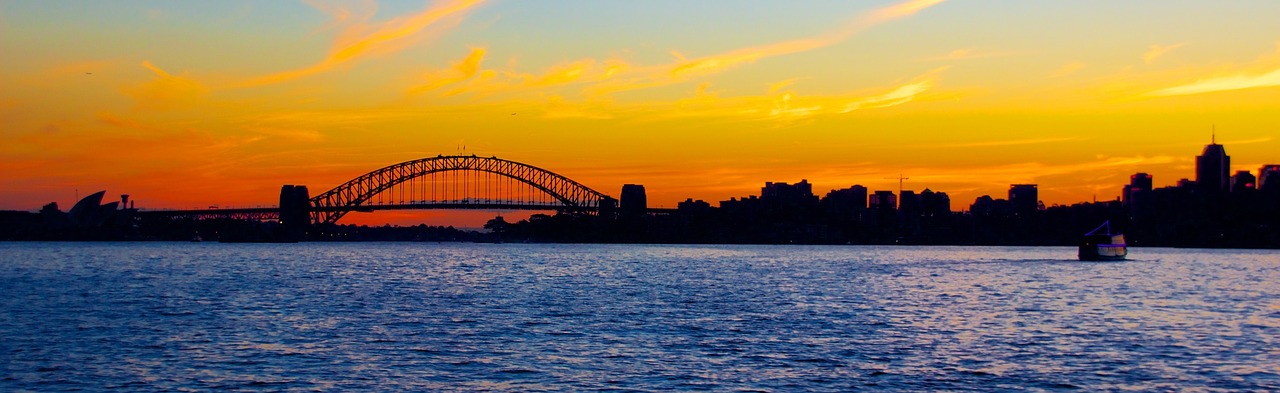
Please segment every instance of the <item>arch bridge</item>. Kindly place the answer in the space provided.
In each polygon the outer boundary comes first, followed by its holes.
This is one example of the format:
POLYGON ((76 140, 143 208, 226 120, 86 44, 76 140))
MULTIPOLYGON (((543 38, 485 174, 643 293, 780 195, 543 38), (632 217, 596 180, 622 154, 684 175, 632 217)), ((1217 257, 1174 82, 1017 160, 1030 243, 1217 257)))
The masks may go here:
POLYGON ((279 207, 231 209, 155 210, 138 212, 146 216, 198 220, 223 218, 257 220, 277 220, 288 225, 335 223, 348 213, 385 210, 427 209, 530 210, 549 210, 577 214, 609 214, 617 208, 617 200, 609 196, 559 174, 534 166, 500 158, 456 155, 434 157, 402 162, 371 171, 313 197, 309 196, 305 186, 282 186, 279 207))
POLYGON ((581 214, 598 214, 602 209, 609 210, 616 206, 616 199, 559 174, 535 166, 499 158, 456 155, 441 155, 390 165, 364 174, 309 199, 304 203, 305 188, 293 191, 293 196, 285 195, 288 191, 282 190, 280 213, 282 221, 301 216, 304 207, 312 223, 334 223, 348 213, 354 211, 414 209, 550 210, 581 214))

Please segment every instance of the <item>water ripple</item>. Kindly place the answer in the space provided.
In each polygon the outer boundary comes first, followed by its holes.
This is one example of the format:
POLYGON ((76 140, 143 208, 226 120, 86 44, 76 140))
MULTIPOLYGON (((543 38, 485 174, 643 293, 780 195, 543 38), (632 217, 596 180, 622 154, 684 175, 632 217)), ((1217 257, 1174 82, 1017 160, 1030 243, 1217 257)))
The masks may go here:
POLYGON ((1022 391, 1280 391, 1280 251, 1133 249, 1136 260, 1119 263, 1080 263, 1067 248, 353 244, 237 245, 216 244, 2 243, 0 251, 0 359, 5 359, 0 391, 122 390, 133 391, 221 390, 256 391, 410 390, 415 391, 633 391, 704 390, 727 391, 1022 391))

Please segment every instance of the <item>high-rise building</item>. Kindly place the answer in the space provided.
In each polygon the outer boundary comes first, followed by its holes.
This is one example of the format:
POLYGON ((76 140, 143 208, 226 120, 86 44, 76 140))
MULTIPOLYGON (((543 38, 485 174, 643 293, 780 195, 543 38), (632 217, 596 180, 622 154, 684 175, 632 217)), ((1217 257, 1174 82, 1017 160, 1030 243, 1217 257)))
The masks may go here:
POLYGON ((1038 193, 1038 188, 1036 184, 1012 184, 1008 193, 1008 199, 1015 215, 1027 215, 1037 211, 1039 206, 1038 193))
POLYGON ((1199 188, 1208 195, 1220 195, 1228 190, 1229 180, 1230 157, 1225 152, 1224 146, 1211 141, 1211 144, 1205 146, 1201 155, 1196 157, 1196 183, 1199 188))
POLYGON ((647 211, 647 197, 645 189, 643 185, 633 184, 624 184, 621 192, 619 204, 619 209, 622 214, 629 215, 641 215, 647 211))

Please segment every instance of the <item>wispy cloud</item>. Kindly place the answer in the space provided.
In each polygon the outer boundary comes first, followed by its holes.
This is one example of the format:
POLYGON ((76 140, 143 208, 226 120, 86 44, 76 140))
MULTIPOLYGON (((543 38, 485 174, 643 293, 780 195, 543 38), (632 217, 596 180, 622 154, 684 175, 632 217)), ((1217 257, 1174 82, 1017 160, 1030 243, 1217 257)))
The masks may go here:
MULTIPOLYGON (((599 98, 618 92, 659 87, 693 81, 766 58, 814 50, 837 44, 850 38, 860 32, 878 24, 909 16, 940 3, 945 0, 910 0, 857 15, 848 22, 834 29, 815 36, 737 49, 719 54, 690 58, 674 51, 675 62, 649 66, 634 66, 618 59, 605 60, 582 59, 565 63, 538 74, 491 70, 481 70, 475 73, 462 72, 457 64, 451 69, 428 73, 428 82, 408 89, 411 94, 434 90, 441 91, 442 95, 507 93, 571 85, 585 85, 583 91, 586 95, 599 98), (450 85, 457 85, 451 89, 440 89, 450 85)), ((866 107, 876 103, 866 102, 853 109, 866 107)), ((897 93, 908 97, 912 91, 905 90, 897 93)))
POLYGON ((934 86, 940 73, 947 67, 943 67, 929 71, 902 84, 885 89, 875 94, 852 94, 844 96, 805 96, 788 89, 795 80, 791 79, 772 84, 767 95, 723 97, 709 91, 707 84, 699 85, 694 97, 678 101, 674 108, 670 104, 647 103, 640 107, 631 107, 632 112, 649 114, 651 120, 700 117, 734 118, 752 120, 770 120, 791 121, 819 116, 847 114, 855 111, 890 107, 906 104, 917 100, 934 86))
POLYGON ((141 65, 155 74, 155 78, 144 84, 123 89, 126 94, 132 97, 141 108, 162 110, 179 108, 195 104, 201 100, 209 93, 210 89, 193 79, 183 76, 175 76, 154 65, 148 61, 143 61, 141 65))
POLYGON ((1157 59, 1174 50, 1182 47, 1186 45, 1185 43, 1177 43, 1179 44, 1165 45, 1151 45, 1148 50, 1143 55, 1144 64, 1153 64, 1157 59))
POLYGON ((941 67, 916 78, 910 83, 898 87, 884 94, 864 98, 853 101, 845 105, 841 113, 846 113, 862 109, 882 108, 904 104, 913 101, 917 96, 931 88, 937 79, 937 74, 949 67, 941 67))
MULTIPOLYGON (((345 30, 334 44, 326 58, 308 67, 276 73, 260 77, 241 83, 239 87, 248 87, 279 83, 328 71, 346 63, 371 55, 391 53, 408 47, 419 33, 429 28, 451 20, 481 4, 484 0, 447 0, 416 13, 376 24, 354 23, 345 30)), ((351 17, 351 13, 345 8, 321 7, 339 20, 344 21, 351 17)))
POLYGON ((1261 138, 1256 138, 1244 140, 1225 141, 1221 144, 1228 145, 1241 145, 1248 144, 1263 143, 1272 141, 1274 139, 1271 137, 1259 137, 1261 138))
POLYGON ((464 81, 473 77, 480 71, 481 64, 487 51, 483 48, 473 48, 467 56, 457 62, 449 69, 430 72, 424 77, 428 81, 426 84, 410 89, 410 93, 418 93, 436 89, 445 86, 464 81))
POLYGON ((740 49, 720 54, 680 62, 669 69, 669 73, 674 77, 688 76, 718 72, 723 69, 769 57, 808 51, 833 45, 846 40, 856 34, 874 25, 908 16, 940 3, 945 0, 911 0, 875 10, 860 16, 848 23, 824 34, 812 37, 740 49))
POLYGON ((1208 77, 1204 77, 1192 82, 1147 92, 1144 96, 1149 97, 1155 97, 1188 95, 1280 86, 1280 44, 1277 44, 1277 51, 1262 57, 1249 67, 1248 71, 1240 70, 1222 73, 1208 77))
POLYGON ((1257 74, 1237 74, 1201 79, 1191 83, 1157 90, 1147 93, 1148 96, 1167 96, 1188 95, 1237 90, 1280 86, 1280 67, 1268 72, 1257 74))

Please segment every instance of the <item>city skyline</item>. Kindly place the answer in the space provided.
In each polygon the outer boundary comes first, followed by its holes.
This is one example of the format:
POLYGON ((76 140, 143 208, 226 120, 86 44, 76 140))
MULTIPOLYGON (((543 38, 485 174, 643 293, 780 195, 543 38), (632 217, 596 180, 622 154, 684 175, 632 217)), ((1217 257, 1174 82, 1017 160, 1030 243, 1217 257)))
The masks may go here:
POLYGON ((742 196, 766 182, 807 180, 819 191, 859 185, 875 190, 898 190, 898 175, 909 177, 904 189, 946 191, 956 207, 1005 190, 1011 184, 1040 184, 1039 198, 1049 205, 1119 198, 1132 173, 1149 173, 1158 188, 1195 176, 1196 153, 1216 132, 1216 142, 1231 148, 1230 174, 1280 162, 1274 114, 1280 109, 1280 36, 1267 17, 1280 11, 1275 2, 1169 4, 1155 1, 1014 4, 933 0, 811 4, 799 8, 765 2, 528 3, 495 1, 208 3, 0 2, 0 49, 12 59, 0 73, 0 119, 7 144, 0 148, 0 209, 31 210, 52 200, 65 204, 99 189, 134 194, 147 208, 270 204, 281 184, 304 184, 322 190, 382 165, 442 154, 494 155, 543 166, 614 196, 626 184, 644 184, 651 206, 673 206, 689 197, 714 202, 742 196))

